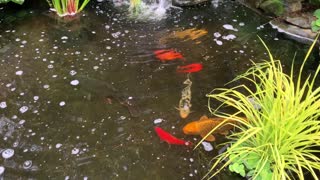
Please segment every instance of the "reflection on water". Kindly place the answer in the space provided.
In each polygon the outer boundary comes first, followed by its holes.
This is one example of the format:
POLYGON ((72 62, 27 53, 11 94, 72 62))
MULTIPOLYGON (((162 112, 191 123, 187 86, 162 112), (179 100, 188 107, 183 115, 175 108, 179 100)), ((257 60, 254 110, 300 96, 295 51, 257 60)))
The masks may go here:
MULTIPOLYGON (((250 59, 255 61, 267 57, 263 48, 256 35, 261 36, 274 52, 275 56, 290 62, 293 52, 304 55, 299 49, 303 46, 284 39, 267 25, 263 26, 268 20, 263 18, 234 2, 220 2, 217 8, 210 6, 182 10, 172 10, 169 17, 160 21, 140 22, 128 17, 126 12, 107 3, 94 3, 77 19, 66 21, 59 20, 46 11, 42 12, 27 10, 24 16, 17 18, 4 8, 0 10, 1 17, 0 36, 0 116, 1 153, 9 149, 15 151, 11 158, 0 158, 0 166, 5 166, 5 176, 12 179, 22 178, 95 179, 148 179, 199 179, 207 170, 209 162, 219 149, 212 143, 213 151, 208 152, 203 149, 210 149, 207 143, 193 152, 192 148, 171 145, 161 142, 154 131, 154 126, 159 126, 174 135, 195 143, 200 138, 183 135, 182 128, 187 122, 198 119, 204 114, 208 115, 206 94, 214 88, 222 86, 250 66, 250 59), (175 108, 179 102, 187 74, 176 72, 177 67, 199 62, 204 67, 201 71, 191 74, 192 88, 192 111, 186 119, 182 120, 175 108), (160 49, 172 49, 182 54, 185 60, 158 61, 153 52, 160 49)), ((226 172, 221 178, 236 178, 226 172)), ((223 141, 222 137, 217 136, 217 142, 223 141)))

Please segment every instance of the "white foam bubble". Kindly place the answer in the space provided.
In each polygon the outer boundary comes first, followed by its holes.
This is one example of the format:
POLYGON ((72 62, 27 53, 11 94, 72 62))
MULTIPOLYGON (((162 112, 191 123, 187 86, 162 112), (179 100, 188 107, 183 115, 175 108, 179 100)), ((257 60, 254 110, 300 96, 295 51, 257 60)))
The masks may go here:
POLYGON ((216 32, 212 35, 214 35, 214 37, 218 38, 222 35, 218 32, 216 32))
POLYGON ((35 96, 33 97, 34 101, 35 101, 39 100, 39 96, 35 96))
POLYGON ((5 101, 1 102, 0 103, 0 108, 3 109, 7 107, 7 105, 5 101))
POLYGON ((226 36, 221 37, 224 39, 227 40, 232 40, 236 38, 237 37, 233 34, 230 34, 226 36))
POLYGON ((24 112, 28 111, 28 107, 27 106, 23 106, 19 109, 20 113, 26 113, 24 112))
POLYGON ((11 158, 14 154, 14 150, 12 149, 6 149, 2 152, 2 156, 4 159, 8 159, 11 158))
POLYGON ((79 81, 77 80, 73 80, 69 83, 74 86, 75 86, 79 84, 79 81))
POLYGON ((74 155, 79 153, 81 151, 77 148, 73 148, 71 152, 71 154, 73 154, 74 155))
POLYGON ((63 145, 60 143, 58 143, 58 145, 57 143, 55 147, 58 149, 63 145))
POLYGON ((65 104, 65 101, 62 101, 58 104, 61 106, 65 106, 66 102, 65 104))
POLYGON ((216 40, 217 45, 221 45, 220 46, 224 43, 222 41, 218 40, 216 40))
POLYGON ((16 71, 15 75, 16 73, 16 75, 20 76, 24 73, 23 72, 22 70, 18 70, 20 71, 16 71))
POLYGON ((18 124, 22 125, 23 124, 25 123, 25 120, 20 120, 18 124))
POLYGON ((45 89, 48 89, 50 86, 46 84, 47 85, 43 85, 44 90, 45 89))
POLYGON ((158 124, 164 121, 162 120, 164 119, 159 118, 154 120, 154 124, 158 124))
POLYGON ((238 29, 234 28, 232 25, 228 24, 224 24, 223 27, 228 30, 238 31, 238 29))
POLYGON ((72 76, 73 76, 77 74, 78 73, 74 70, 72 70, 68 73, 72 76))

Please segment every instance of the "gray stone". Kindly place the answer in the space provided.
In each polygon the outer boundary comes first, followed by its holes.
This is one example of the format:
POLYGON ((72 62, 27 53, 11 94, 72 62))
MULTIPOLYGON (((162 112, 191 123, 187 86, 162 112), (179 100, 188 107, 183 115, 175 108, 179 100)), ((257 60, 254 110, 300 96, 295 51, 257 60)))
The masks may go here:
POLYGON ((206 3, 209 3, 209 0, 172 0, 172 4, 175 6, 182 6, 180 7, 187 6, 193 6, 206 3))
POLYGON ((300 11, 302 8, 301 0, 295 1, 286 0, 285 2, 284 0, 285 8, 285 12, 287 13, 300 11))
POLYGON ((293 14, 289 15, 285 18, 285 22, 286 21, 291 24, 302 28, 309 29, 311 28, 311 22, 317 19, 312 15, 312 14, 310 11, 309 13, 305 13, 293 14))

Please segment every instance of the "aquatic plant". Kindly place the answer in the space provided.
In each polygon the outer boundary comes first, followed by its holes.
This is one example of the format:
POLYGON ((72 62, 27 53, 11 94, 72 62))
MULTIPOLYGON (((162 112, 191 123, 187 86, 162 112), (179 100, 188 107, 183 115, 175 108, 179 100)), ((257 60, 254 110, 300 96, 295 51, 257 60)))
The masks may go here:
MULTIPOLYGON (((319 156, 320 138, 320 87, 315 87, 315 82, 320 70, 319 65, 313 75, 308 75, 304 81, 302 76, 305 64, 310 53, 316 42, 314 41, 305 58, 298 72, 294 71, 293 64, 289 75, 284 73, 280 61, 274 59, 271 53, 263 41, 260 39, 267 50, 270 60, 259 63, 253 63, 254 66, 244 73, 235 78, 232 82, 240 80, 248 81, 248 83, 253 85, 254 91, 249 88, 251 86, 242 84, 229 89, 225 88, 219 88, 215 89, 208 95, 209 99, 209 105, 210 112, 216 116, 233 120, 239 122, 235 126, 235 131, 226 137, 231 140, 221 145, 231 145, 226 151, 214 158, 215 161, 205 178, 211 178, 222 170, 227 167, 232 171, 244 176, 255 179, 304 179, 304 173, 310 174, 314 179, 318 179, 315 170, 320 170, 320 160, 319 156), (214 110, 210 105, 212 98, 223 103, 214 110), (224 112, 222 108, 231 106, 236 110, 235 113, 224 112), (240 118, 245 115, 247 120, 240 118)), ((207 136, 220 127, 217 125, 207 136)))
POLYGON ((130 0, 130 7, 129 7, 131 12, 135 14, 139 14, 141 12, 141 8, 142 2, 141 0, 130 0))
POLYGON ((311 28, 313 32, 318 32, 320 29, 320 9, 318 9, 312 14, 317 18, 316 20, 311 22, 311 28))
POLYGON ((60 16, 72 16, 82 11, 87 4, 88 4, 90 0, 83 0, 81 5, 80 0, 51 0, 53 1, 47 0, 47 1, 51 8, 51 10, 56 11, 56 13, 60 16), (80 8, 79 6, 80 4, 80 8))
POLYGON ((24 0, 0 0, 0 4, 5 3, 11 2, 10 1, 21 5, 22 4, 24 3, 24 0))

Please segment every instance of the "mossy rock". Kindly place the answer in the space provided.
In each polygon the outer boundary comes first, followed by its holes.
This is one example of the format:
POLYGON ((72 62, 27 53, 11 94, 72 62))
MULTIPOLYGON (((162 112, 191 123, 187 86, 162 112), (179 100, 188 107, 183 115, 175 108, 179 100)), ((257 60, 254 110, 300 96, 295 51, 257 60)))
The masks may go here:
POLYGON ((273 14, 279 16, 283 14, 284 10, 283 2, 282 2, 279 0, 265 0, 267 1, 263 1, 260 5, 260 8, 264 10, 267 13, 273 14))

